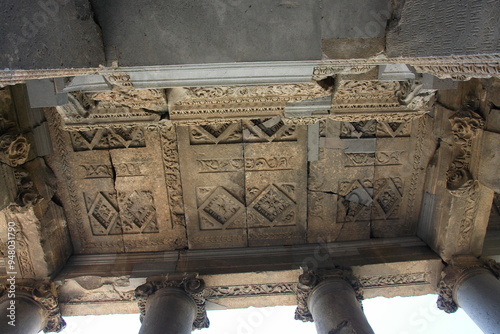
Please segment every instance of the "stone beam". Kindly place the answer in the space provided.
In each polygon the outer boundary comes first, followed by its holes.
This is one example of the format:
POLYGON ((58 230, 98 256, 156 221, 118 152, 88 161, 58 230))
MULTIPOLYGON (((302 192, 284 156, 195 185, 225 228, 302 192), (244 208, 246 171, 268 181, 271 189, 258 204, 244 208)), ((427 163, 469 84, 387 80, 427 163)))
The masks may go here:
POLYGON ((318 245, 286 247, 258 247, 254 249, 213 250, 135 254, 81 255, 73 257, 57 279, 63 314, 68 315, 123 313, 138 313, 137 304, 133 301, 135 288, 145 283, 147 277, 162 275, 169 277, 176 277, 176 273, 191 272, 196 268, 206 283, 205 296, 211 308, 216 303, 218 308, 243 308, 251 306, 260 307, 279 305, 296 305, 295 295, 300 266, 311 269, 331 268, 333 260, 346 266, 351 264, 353 272, 360 279, 366 298, 422 295, 436 292, 436 288, 442 266, 441 260, 419 241, 414 238, 407 238, 407 247, 386 241, 358 242, 346 242, 318 245))
POLYGON ((481 256, 494 193, 477 177, 483 163, 483 157, 481 147, 484 146, 483 131, 485 124, 483 104, 487 101, 480 102, 472 93, 467 85, 462 84, 458 92, 462 94, 462 99, 456 99, 457 91, 445 91, 439 94, 440 98, 434 112, 434 138, 429 140, 429 144, 436 147, 434 155, 428 164, 422 209, 417 234, 447 262, 455 256, 464 255, 481 256))

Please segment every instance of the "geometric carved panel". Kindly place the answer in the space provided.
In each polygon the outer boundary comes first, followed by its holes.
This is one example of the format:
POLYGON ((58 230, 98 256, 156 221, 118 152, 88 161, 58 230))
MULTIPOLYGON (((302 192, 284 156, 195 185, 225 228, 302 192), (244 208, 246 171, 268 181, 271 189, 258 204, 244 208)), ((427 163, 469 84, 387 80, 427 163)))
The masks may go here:
POLYGON ((339 198, 337 206, 337 223, 360 221, 382 220, 397 219, 399 216, 399 210, 403 193, 403 186, 401 178, 384 178, 373 181, 367 179, 341 182, 339 186, 339 198))
POLYGON ((406 137, 411 135, 411 122, 383 122, 372 119, 370 120, 355 122, 341 122, 341 127, 340 138, 356 138, 393 137, 406 137))
POLYGON ((241 126, 239 122, 227 122, 223 123, 209 124, 197 126, 189 126, 190 142, 192 145, 201 144, 211 144, 234 143, 238 143, 242 141, 241 126))
POLYGON ((159 233, 155 209, 152 195, 150 191, 135 191, 131 193, 119 192, 103 192, 92 194, 84 193, 88 217, 91 225, 93 235, 118 235, 124 233, 130 234, 151 233, 159 233))
POLYGON ((115 192, 99 192, 95 194, 84 194, 86 204, 87 212, 94 235, 106 235, 121 234, 121 228, 119 224, 119 215, 115 192))
POLYGON ((226 190, 222 187, 218 187, 214 190, 210 187, 201 187, 197 189, 198 197, 206 197, 206 198, 198 209, 200 221, 200 230, 214 230, 237 229, 245 228, 245 208, 243 204, 226 190), (205 196, 205 193, 209 193, 209 195, 205 196))
POLYGON ((307 202, 307 132, 305 127, 285 124, 278 116, 264 119, 245 120, 192 126, 178 126, 179 150, 189 244, 191 248, 221 248, 284 244, 297 244, 305 241, 307 206, 297 206, 298 201, 307 202))
POLYGON ((117 196, 120 210, 121 225, 124 233, 130 234, 147 233, 158 233, 159 231, 158 227, 155 207, 153 197, 151 191, 134 191, 131 193, 119 192, 117 196))
POLYGON ((246 120, 242 121, 244 141, 249 143, 264 142, 293 141, 297 140, 296 126, 292 125, 285 125, 280 117, 272 117, 274 118, 246 120))
POLYGON ((135 147, 145 147, 144 129, 140 127, 122 127, 124 128, 97 129, 85 131, 70 131, 74 151, 102 150, 107 149, 111 149, 135 147))
MULTIPOLYGON (((248 222, 249 228, 256 227, 290 226, 294 226, 296 217, 295 208, 296 203, 283 191, 275 185, 270 185, 259 194, 248 207, 248 222)), ((296 186, 292 184, 288 184, 283 186, 289 191, 293 192, 296 186)))
POLYGON ((228 122, 195 126, 189 127, 191 145, 202 144, 217 144, 240 143, 244 142, 251 143, 261 142, 294 141, 298 140, 295 131, 297 126, 291 125, 285 125, 283 121, 278 117, 273 118, 245 120, 238 122, 228 122))

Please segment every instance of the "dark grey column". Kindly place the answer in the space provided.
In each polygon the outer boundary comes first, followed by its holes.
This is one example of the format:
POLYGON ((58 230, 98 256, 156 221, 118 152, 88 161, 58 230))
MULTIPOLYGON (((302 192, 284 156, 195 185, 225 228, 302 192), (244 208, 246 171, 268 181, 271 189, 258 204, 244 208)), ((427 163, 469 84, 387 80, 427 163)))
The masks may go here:
POLYGON ((135 293, 141 314, 142 325, 139 334, 188 334, 194 329, 209 328, 209 321, 207 317, 203 292, 205 285, 203 279, 198 279, 196 273, 174 274, 163 277, 152 277, 144 284, 136 288, 135 293))
POLYGON ((370 334, 374 333, 369 324, 362 310, 361 303, 357 300, 355 292, 353 288, 349 283, 342 279, 330 279, 322 282, 313 289, 308 299, 308 306, 314 320, 318 334, 345 333, 370 334))
POLYGON ((27 297, 22 296, 18 296, 14 299, 11 299, 4 298, 0 303, 0 333, 5 334, 36 334, 44 328, 44 324, 48 315, 46 310, 42 308, 40 304, 27 297), (15 302, 13 305, 11 300, 15 302), (15 323, 15 327, 11 325, 15 323))
POLYGON ((195 302, 189 295, 179 288, 170 287, 166 287, 155 292, 148 300, 146 304, 146 314, 143 320, 139 334, 186 334, 191 333, 193 324, 197 313, 197 306, 195 302))
POLYGON ((56 332, 60 332, 65 328, 66 324, 60 313, 58 299, 55 293, 55 284, 45 281, 34 282, 30 280, 26 281, 21 280, 22 284, 18 285, 13 281, 7 280, 9 285, 0 288, 0 333, 5 334, 38 334, 42 329, 45 333, 56 332))
POLYGON ((461 307, 485 334, 494 334, 499 332, 500 328, 500 281, 490 272, 486 270, 482 270, 462 279, 455 288, 453 296, 459 307, 461 307))

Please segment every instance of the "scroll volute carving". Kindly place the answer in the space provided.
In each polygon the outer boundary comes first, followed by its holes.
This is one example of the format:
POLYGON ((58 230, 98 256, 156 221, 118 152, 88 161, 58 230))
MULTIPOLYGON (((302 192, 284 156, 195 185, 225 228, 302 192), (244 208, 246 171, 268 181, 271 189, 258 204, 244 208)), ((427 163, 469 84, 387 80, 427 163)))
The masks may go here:
POLYGON ((22 165, 27 161, 31 145, 25 137, 17 133, 9 132, 4 134, 0 135, 0 161, 12 167, 16 167, 22 165))

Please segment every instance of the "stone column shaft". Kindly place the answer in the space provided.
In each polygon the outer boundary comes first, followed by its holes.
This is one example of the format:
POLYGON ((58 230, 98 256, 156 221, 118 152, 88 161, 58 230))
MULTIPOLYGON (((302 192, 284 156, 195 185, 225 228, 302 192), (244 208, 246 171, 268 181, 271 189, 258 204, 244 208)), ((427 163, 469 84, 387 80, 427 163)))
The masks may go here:
POLYGON ((197 306, 194 300, 187 294, 179 288, 167 287, 159 290, 152 295, 148 300, 146 306, 146 313, 139 334, 187 334, 191 333, 193 324, 197 313, 197 306))
POLYGON ((500 328, 500 281, 488 271, 485 270, 462 280, 454 290, 454 299, 457 303, 469 316, 485 334, 494 334, 499 332, 500 328))
POLYGON ((344 280, 340 279, 334 279, 321 282, 311 293, 308 299, 308 306, 314 320, 318 334, 344 334, 352 333, 361 334, 374 334, 363 312, 360 302, 357 300, 355 292, 351 285, 344 280))
POLYGON ((11 299, 4 298, 0 303, 0 333, 5 334, 36 334, 44 328, 47 315, 47 311, 42 308, 39 304, 32 300, 23 296, 18 296, 17 298, 11 299), (14 304, 10 303, 14 300, 14 304))

